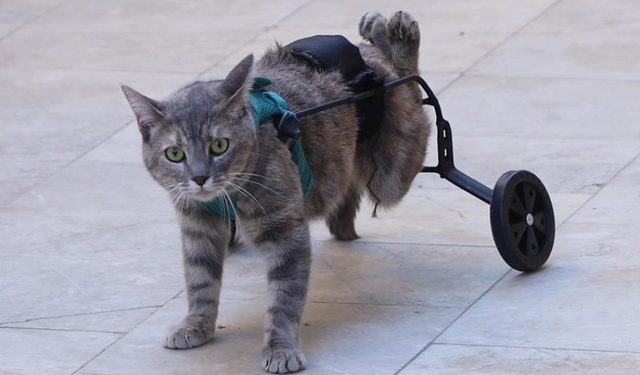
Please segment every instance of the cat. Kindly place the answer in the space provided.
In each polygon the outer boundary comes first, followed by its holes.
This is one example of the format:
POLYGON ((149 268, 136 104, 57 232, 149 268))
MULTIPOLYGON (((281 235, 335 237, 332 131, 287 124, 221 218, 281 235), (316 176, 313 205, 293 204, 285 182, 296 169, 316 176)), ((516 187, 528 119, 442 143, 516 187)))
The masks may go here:
MULTIPOLYGON (((188 305, 188 313, 181 323, 168 332, 164 344, 167 348, 184 349, 199 346, 211 339, 216 326, 224 258, 231 240, 233 223, 230 219, 201 208, 201 203, 218 198, 234 212, 239 237, 264 254, 268 268, 268 304, 261 364, 265 371, 273 373, 297 372, 308 365, 299 343, 298 330, 306 299, 311 261, 310 220, 324 219, 331 233, 337 240, 357 240, 354 221, 362 196, 366 195, 382 207, 393 207, 403 198, 423 164, 431 122, 422 108, 422 94, 417 84, 409 83, 387 91, 384 98, 385 115, 374 137, 358 143, 358 116, 354 104, 342 105, 301 119, 300 129, 304 153, 313 174, 314 184, 308 196, 304 198, 299 174, 287 145, 279 140, 272 122, 267 120, 256 128, 248 95, 256 76, 267 77, 273 82, 268 88, 280 95, 294 112, 349 95, 349 89, 338 71, 319 71, 277 44, 255 63, 252 54, 242 60, 222 81, 194 82, 162 101, 153 100, 126 86, 122 89, 135 115, 141 133, 144 164, 155 181, 167 190, 172 199, 179 219, 188 305), (238 196, 235 204, 228 198, 238 196)), ((418 73, 419 25, 409 13, 398 11, 388 20, 377 12, 364 13, 359 24, 359 31, 364 40, 358 47, 367 65, 389 82, 404 76, 418 73)))

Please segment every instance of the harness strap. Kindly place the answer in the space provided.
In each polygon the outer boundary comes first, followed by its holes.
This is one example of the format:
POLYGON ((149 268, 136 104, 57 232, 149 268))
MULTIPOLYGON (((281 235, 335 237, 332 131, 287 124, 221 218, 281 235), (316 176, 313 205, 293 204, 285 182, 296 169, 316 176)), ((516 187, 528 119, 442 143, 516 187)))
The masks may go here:
MULTIPOLYGON (((296 165, 299 173, 304 197, 307 198, 314 184, 313 173, 305 156, 299 131, 297 127, 300 123, 294 112, 289 111, 286 101, 275 92, 263 89, 272 83, 269 79, 262 77, 256 77, 250 95, 250 101, 253 108, 256 129, 264 122, 273 117, 280 118, 278 126, 278 138, 285 143, 290 139, 289 148, 292 158, 296 165)), ((227 197, 218 197, 208 202, 195 201, 199 208, 233 220, 236 220, 235 210, 238 194, 231 194, 227 197)))

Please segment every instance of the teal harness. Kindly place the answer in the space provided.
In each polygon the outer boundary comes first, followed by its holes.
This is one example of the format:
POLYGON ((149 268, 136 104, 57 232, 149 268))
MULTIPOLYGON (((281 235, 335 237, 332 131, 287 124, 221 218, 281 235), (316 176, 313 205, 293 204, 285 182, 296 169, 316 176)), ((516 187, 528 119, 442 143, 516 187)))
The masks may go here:
MULTIPOLYGON (((280 96, 272 91, 263 89, 272 83, 269 79, 261 77, 256 77, 250 95, 250 101, 253 108, 256 128, 257 130, 261 124, 271 118, 292 119, 297 120, 295 113, 289 111, 286 101, 280 96)), ((309 195, 314 183, 312 171, 304 154, 301 137, 293 137, 289 144, 292 159, 296 164, 300 177, 303 194, 305 198, 309 195)), ((225 197, 218 197, 208 202, 204 202, 196 201, 199 208, 219 215, 234 220, 236 219, 235 212, 238 196, 237 194, 230 194, 228 199, 225 197)))

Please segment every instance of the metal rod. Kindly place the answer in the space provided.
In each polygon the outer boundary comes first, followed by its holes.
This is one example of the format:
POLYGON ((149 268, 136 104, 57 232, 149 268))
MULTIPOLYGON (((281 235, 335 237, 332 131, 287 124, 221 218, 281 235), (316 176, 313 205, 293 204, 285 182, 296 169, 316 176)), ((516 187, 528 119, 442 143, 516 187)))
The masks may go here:
POLYGON ((457 169, 453 168, 446 173, 443 177, 455 185, 488 204, 490 204, 492 199, 493 194, 493 190, 474 179, 457 169))
MULTIPOLYGON (((377 89, 372 89, 356 95, 350 95, 325 103, 321 105, 309 108, 296 112, 296 117, 301 118, 307 116, 345 104, 355 103, 371 97, 375 95, 377 89)), ((424 79, 422 77, 415 75, 410 75, 388 83, 384 85, 386 90, 392 89, 396 87, 412 81, 418 83, 423 89, 427 93, 428 97, 423 99, 423 104, 427 104, 433 106, 436 113, 436 117, 438 121, 443 120, 442 113, 439 103, 435 95, 424 79)))

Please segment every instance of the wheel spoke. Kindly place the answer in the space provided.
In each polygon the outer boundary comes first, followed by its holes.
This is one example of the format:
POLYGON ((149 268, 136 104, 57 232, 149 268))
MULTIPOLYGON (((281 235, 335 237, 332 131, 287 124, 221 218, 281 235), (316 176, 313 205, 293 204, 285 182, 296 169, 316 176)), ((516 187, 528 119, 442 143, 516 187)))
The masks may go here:
POLYGON ((534 227, 539 230, 543 235, 547 232, 546 225, 546 216, 544 212, 540 212, 540 213, 534 215, 534 227))
POLYGON ((539 250, 538 243, 533 227, 528 227, 527 230, 527 238, 526 245, 527 243, 526 254, 527 256, 531 257, 535 256, 538 252, 539 250))
POLYGON ((517 195, 514 191, 510 199, 509 204, 509 209, 522 217, 524 217, 527 213, 520 197, 518 193, 517 195))
POLYGON ((510 235, 514 236, 516 246, 517 246, 521 243, 522 238, 527 230, 527 226, 525 222, 521 221, 513 225, 511 225, 510 230, 511 231, 510 235))
POLYGON ((535 208, 535 203, 537 196, 537 190, 533 188, 534 187, 529 184, 525 184, 527 185, 524 185, 525 207, 526 211, 529 213, 533 212, 534 206, 535 208))

